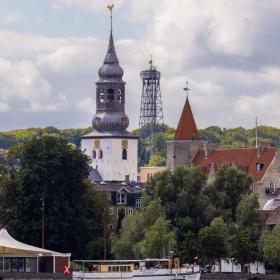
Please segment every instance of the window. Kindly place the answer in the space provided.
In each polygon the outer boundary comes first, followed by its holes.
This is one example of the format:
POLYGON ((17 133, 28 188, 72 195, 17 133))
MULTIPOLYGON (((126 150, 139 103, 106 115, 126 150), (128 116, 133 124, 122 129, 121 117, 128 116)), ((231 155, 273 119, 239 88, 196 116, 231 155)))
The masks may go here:
POLYGON ((105 101, 105 93, 104 89, 101 89, 99 96, 100 103, 104 103, 105 101))
POLYGON ((102 159, 103 157, 103 152, 100 148, 99 153, 99 159, 102 159))
POLYGON ((114 100, 114 89, 109 89, 108 92, 108 102, 113 102, 114 100))
POLYGON ((261 171, 263 169, 264 165, 264 163, 256 163, 256 171, 261 171))
POLYGON ((193 142, 196 138, 195 134, 192 134, 191 136, 191 140, 193 140, 193 142))
POLYGON ((127 211, 128 215, 132 215, 133 213, 133 208, 128 208, 127 211))
POLYGON ((122 151, 122 158, 123 160, 127 160, 127 151, 128 150, 124 149, 122 151))
POLYGON ((121 193, 117 193, 117 204, 126 204, 126 193, 122 192, 121 193))
POLYGON ((137 208, 141 208, 141 199, 137 198, 135 201, 135 207, 137 208))
POLYGON ((96 159, 96 150, 93 150, 92 153, 92 158, 95 159, 96 159))
POLYGON ((114 209, 115 208, 111 207, 109 209, 109 214, 111 217, 114 213, 114 209))
POLYGON ((269 188, 271 189, 275 189, 276 187, 276 182, 274 181, 270 181, 269 184, 269 188))
POLYGON ((121 89, 118 90, 118 94, 117 98, 119 103, 122 103, 123 95, 123 93, 121 89))
POLYGON ((123 208, 118 208, 117 211, 117 219, 121 219, 125 217, 125 209, 123 208))

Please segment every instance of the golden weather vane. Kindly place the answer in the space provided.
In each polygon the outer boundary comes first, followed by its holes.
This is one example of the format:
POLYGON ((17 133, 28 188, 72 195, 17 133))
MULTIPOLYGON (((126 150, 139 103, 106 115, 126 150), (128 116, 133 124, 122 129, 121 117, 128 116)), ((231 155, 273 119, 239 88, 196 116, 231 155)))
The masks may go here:
POLYGON ((112 11, 114 7, 114 4, 110 4, 112 5, 107 5, 108 10, 109 8, 110 14, 111 23, 110 27, 111 27, 110 31, 112 31, 112 11))

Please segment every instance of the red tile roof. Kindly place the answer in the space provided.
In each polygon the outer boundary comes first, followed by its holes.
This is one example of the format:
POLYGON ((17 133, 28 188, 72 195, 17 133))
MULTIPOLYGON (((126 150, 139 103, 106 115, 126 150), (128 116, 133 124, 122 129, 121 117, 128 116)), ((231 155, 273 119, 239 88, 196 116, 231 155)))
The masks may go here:
POLYGON ((260 181, 263 177, 269 166, 276 154, 276 149, 271 147, 266 147, 263 151, 259 157, 256 148, 242 148, 220 149, 215 149, 208 154, 207 158, 205 158, 205 152, 201 150, 199 151, 194 160, 194 164, 200 167, 204 172, 208 174, 210 170, 210 164, 214 165, 215 171, 219 170, 219 169, 222 164, 234 164, 240 169, 247 173, 255 181, 260 181), (257 163, 263 163, 263 168, 258 172, 256 167, 257 163))
POLYGON ((279 223, 280 223, 280 207, 277 207, 277 208, 270 212, 265 222, 265 225, 275 225, 279 223))
POLYGON ((175 135, 175 140, 200 140, 200 136, 198 132, 194 118, 192 112, 188 98, 187 98, 182 112, 178 126, 175 135), (195 135, 195 139, 194 138, 195 135))

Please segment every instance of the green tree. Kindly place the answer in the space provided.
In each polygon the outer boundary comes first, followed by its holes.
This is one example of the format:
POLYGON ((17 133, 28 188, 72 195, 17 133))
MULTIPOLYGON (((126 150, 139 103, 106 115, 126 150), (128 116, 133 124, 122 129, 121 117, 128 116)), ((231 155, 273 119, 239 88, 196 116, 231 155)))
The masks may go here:
POLYGON ((244 265, 253 261, 256 259, 257 249, 256 244, 253 243, 249 233, 241 230, 237 234, 234 239, 233 244, 233 257, 235 260, 237 264, 238 262, 241 266, 241 271, 244 272, 244 265))
POLYGON ((158 200, 154 200, 145 208, 141 211, 137 211, 131 216, 126 216, 123 220, 119 235, 114 237, 112 241, 112 251, 117 259, 123 259, 157 257, 164 257, 168 254, 169 247, 171 250, 175 248, 175 243, 174 232, 170 226, 169 222, 165 218, 164 212, 158 200))
POLYGON ((65 140, 52 136, 48 136, 19 145, 10 150, 8 154, 9 164, 9 174, 8 179, 2 189, 1 198, 3 203, 0 207, 0 220, 12 233, 15 237, 24 242, 37 246, 41 246, 42 214, 42 199, 44 199, 45 221, 45 247, 56 251, 67 252, 71 251, 74 257, 86 257, 88 252, 86 248, 88 243, 102 235, 101 220, 105 202, 94 189, 91 183, 86 181, 89 171, 89 158, 71 146, 65 140))
POLYGON ((169 255, 169 251, 172 247, 173 250, 176 246, 175 236, 175 232, 171 230, 170 223, 160 216, 155 222, 155 224, 146 229, 144 239, 140 242, 139 246, 140 246, 141 255, 146 258, 161 258, 165 257, 169 255))
POLYGON ((209 196, 212 204, 216 207, 217 211, 217 215, 223 215, 225 220, 235 220, 235 212, 238 204, 244 195, 249 193, 252 182, 251 178, 244 173, 233 166, 223 165, 218 173, 217 173, 213 183, 206 187, 205 193, 209 196))
POLYGON ((198 235, 200 254, 200 258, 208 263, 213 264, 217 261, 220 263, 221 259, 229 256, 229 238, 227 229, 227 225, 226 225, 221 217, 219 217, 214 219, 209 226, 204 227, 200 230, 198 235))
POLYGON ((148 166, 165 166, 166 164, 166 158, 160 155, 156 154, 151 156, 149 161, 148 166))
POLYGON ((263 231, 261 238, 261 247, 265 261, 276 266, 279 266, 280 262, 280 224, 277 224, 273 229, 272 231, 267 230, 263 231))
POLYGON ((173 172, 167 171, 157 174, 145 185, 144 200, 144 204, 155 199, 159 199, 166 215, 167 219, 171 221, 173 226, 177 229, 177 233, 179 234, 189 231, 198 231, 203 226, 210 222, 211 218, 211 211, 208 211, 208 201, 207 196, 203 195, 202 191, 206 183, 204 174, 196 167, 177 167, 173 172))

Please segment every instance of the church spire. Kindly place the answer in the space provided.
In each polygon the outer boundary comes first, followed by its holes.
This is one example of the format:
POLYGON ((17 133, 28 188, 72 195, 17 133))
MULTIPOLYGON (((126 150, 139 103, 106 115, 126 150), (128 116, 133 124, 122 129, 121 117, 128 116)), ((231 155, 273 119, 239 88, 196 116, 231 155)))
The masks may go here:
POLYGON ((113 36, 112 31, 112 10, 114 5, 108 5, 108 9, 110 10, 110 31, 109 42, 107 52, 103 64, 98 72, 99 78, 96 89, 96 113, 93 119, 92 123, 93 127, 97 130, 104 131, 125 131, 129 124, 129 120, 125 112, 125 83, 122 79, 124 73, 122 68, 119 64, 114 44, 113 36))
MULTIPOLYGON (((189 101, 188 94, 186 100, 186 101, 182 112, 178 126, 175 135, 174 139, 177 140, 198 140, 201 138, 200 137, 193 115, 189 101)), ((189 91, 188 85, 184 90, 189 91)))

